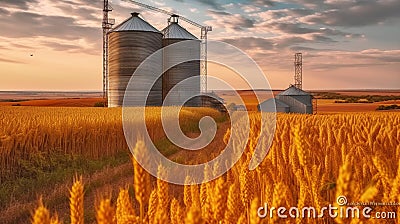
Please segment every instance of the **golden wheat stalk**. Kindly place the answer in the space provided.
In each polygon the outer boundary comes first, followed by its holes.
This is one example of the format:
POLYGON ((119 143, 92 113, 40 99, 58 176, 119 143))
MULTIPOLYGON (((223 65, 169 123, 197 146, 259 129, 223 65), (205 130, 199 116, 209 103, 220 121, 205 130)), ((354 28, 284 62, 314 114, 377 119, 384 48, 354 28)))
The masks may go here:
POLYGON ((180 206, 178 200, 175 198, 173 198, 171 202, 170 211, 170 215, 171 223, 174 224, 179 224, 179 218, 180 218, 178 214, 179 210, 180 210, 180 206))
POLYGON ((227 203, 227 209, 225 213, 225 217, 224 219, 225 223, 236 223, 236 222, 240 216, 243 207, 241 202, 239 189, 238 185, 235 183, 230 186, 229 187, 227 203))
POLYGON ((195 206, 199 208, 197 209, 201 209, 200 194, 198 185, 193 184, 193 185, 190 186, 191 190, 192 206, 195 206))
POLYGON ((245 164, 242 168, 239 178, 240 182, 240 188, 241 198, 243 203, 246 210, 247 216, 249 215, 249 207, 254 195, 252 181, 252 176, 246 165, 245 164))
POLYGON ((151 192, 150 196, 148 210, 147 215, 148 213, 148 221, 151 223, 153 223, 154 220, 158 209, 158 202, 157 189, 155 189, 151 192))
POLYGON ((112 224, 116 223, 115 216, 115 212, 114 208, 111 203, 111 200, 109 199, 102 199, 99 206, 98 207, 96 213, 96 219, 98 224, 112 224))
MULTIPOLYGON (((145 204, 148 202, 150 194, 149 185, 150 187, 150 176, 137 161, 132 156, 132 160, 134 168, 134 183, 135 197, 138 202, 139 202, 140 210, 140 219, 143 220, 145 215, 144 212, 145 204)), ((144 143, 142 141, 138 141, 134 150, 135 154, 136 155, 140 155, 140 154, 145 152, 146 151, 144 143)))
POLYGON ((250 213, 249 217, 250 217, 249 223, 252 224, 259 224, 261 223, 261 219, 258 216, 258 209, 260 206, 260 202, 258 198, 254 198, 252 201, 250 209, 250 213))
POLYGON ((187 209, 189 209, 192 205, 192 200, 191 183, 191 178, 188 176, 186 176, 185 181, 184 189, 184 193, 183 197, 184 199, 184 203, 187 209))
POLYGON ((210 202, 211 195, 211 192, 209 193, 208 189, 210 189, 209 185, 211 184, 207 183, 202 183, 200 187, 200 204, 201 208, 202 216, 206 220, 210 220, 212 216, 212 214, 211 210, 212 210, 210 202))
POLYGON ((169 202, 170 204, 169 197, 169 187, 168 183, 161 179, 165 179, 167 178, 167 174, 165 168, 160 165, 159 164, 158 170, 158 174, 157 172, 158 177, 157 182, 157 191, 158 203, 159 207, 158 208, 159 210, 163 210, 164 213, 169 213, 166 211, 169 211, 169 202))
POLYGON ((39 200, 39 205, 37 209, 35 211, 32 220, 31 224, 51 224, 51 219, 49 210, 43 205, 42 199, 39 200))
POLYGON ((185 219, 185 223, 188 224, 201 224, 205 223, 201 215, 201 211, 197 208, 195 207, 191 207, 189 210, 185 219))
POLYGON ((117 219, 117 224, 140 224, 141 222, 140 218, 138 216, 130 215, 126 215, 122 217, 118 220, 117 219))
MULTIPOLYGON (((130 199, 129 193, 127 189, 120 189, 119 195, 118 196, 117 201, 116 218, 118 223, 126 223, 127 219, 124 217, 135 217, 134 210, 131 201, 131 197, 130 199)), ((131 219, 133 218, 128 218, 131 219)))
POLYGON ((400 196, 400 165, 399 163, 397 170, 397 174, 392 186, 392 188, 390 194, 390 200, 392 201, 396 201, 396 198, 399 194, 400 196))
POLYGON ((79 177, 75 177, 74 182, 70 191, 70 212, 71 224, 83 224, 84 222, 84 187, 82 179, 82 176, 79 177))
POLYGON ((54 216, 51 217, 50 224, 60 224, 61 222, 58 217, 57 213, 55 213, 54 216))
POLYGON ((359 200, 361 202, 371 202, 376 196, 379 192, 377 188, 374 186, 370 187, 362 194, 362 195, 359 200))
POLYGON ((223 220, 224 218, 225 213, 227 204, 227 193, 226 195, 227 190, 227 186, 225 181, 223 177, 217 178, 216 183, 213 198, 213 204, 214 216, 215 220, 223 220))

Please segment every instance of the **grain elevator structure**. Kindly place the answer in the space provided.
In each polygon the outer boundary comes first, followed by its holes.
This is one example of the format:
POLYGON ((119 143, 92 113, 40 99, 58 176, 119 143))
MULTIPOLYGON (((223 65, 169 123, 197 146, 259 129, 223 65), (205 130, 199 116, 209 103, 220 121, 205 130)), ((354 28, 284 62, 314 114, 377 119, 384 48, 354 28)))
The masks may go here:
MULTIPOLYGON (((200 94, 200 60, 194 60, 176 64, 175 62, 185 61, 188 58, 200 58, 200 47, 201 41, 195 36, 179 25, 179 16, 173 14, 168 21, 168 26, 160 32, 153 26, 141 18, 138 13, 132 13, 130 18, 121 23, 109 32, 108 59, 109 68, 107 97, 109 107, 122 107, 124 100, 125 90, 132 76, 135 72, 135 81, 145 85, 134 85, 135 89, 129 89, 129 96, 126 100, 125 105, 134 106, 140 106, 144 98, 147 98, 146 106, 161 106, 164 101, 164 105, 171 106, 182 105, 182 100, 192 96, 200 94), (159 63, 154 63, 144 68, 146 72, 140 73, 135 71, 144 60, 154 53, 164 47, 168 47, 159 54, 159 63), (176 48, 167 48, 171 45, 183 41, 189 41, 184 47, 176 48), (161 73, 162 75, 154 84, 148 96, 145 88, 151 84, 161 73), (188 77, 190 81, 185 82, 177 88, 173 88, 188 77), (167 69, 163 65, 172 65, 176 65, 167 69)), ((185 102, 185 106, 201 106, 200 96, 185 102)))
MULTIPOLYGON (((195 58, 200 59, 200 40, 181 26, 179 24, 179 16, 173 14, 169 20, 169 24, 162 32, 164 36, 163 41, 164 53, 163 51, 164 70, 165 72, 162 79, 163 87, 163 99, 164 105, 171 106, 180 105, 192 96, 199 95, 200 93, 200 60, 192 60, 181 63, 182 60, 187 60, 195 58), (178 47, 168 48, 168 46, 182 42, 178 47), (185 80, 187 80, 172 91, 171 91, 176 85, 185 80), (171 68, 166 68, 166 66, 170 67, 170 65, 176 65, 171 68), (168 100, 166 98, 169 93, 168 100)), ((200 97, 194 97, 186 103, 186 106, 200 106, 200 97)))

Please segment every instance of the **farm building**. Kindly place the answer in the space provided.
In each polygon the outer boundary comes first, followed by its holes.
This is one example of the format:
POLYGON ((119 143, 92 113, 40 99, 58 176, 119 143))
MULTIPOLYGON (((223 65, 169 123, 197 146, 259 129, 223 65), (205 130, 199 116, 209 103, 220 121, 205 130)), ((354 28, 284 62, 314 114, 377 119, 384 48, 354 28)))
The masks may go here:
POLYGON ((275 112, 293 113, 312 114, 313 112, 312 95, 292 85, 287 89, 272 99, 270 99, 258 105, 258 110, 264 112, 270 112, 277 111, 275 112))
POLYGON ((235 105, 234 110, 237 111, 247 111, 247 109, 245 105, 235 105))
POLYGON ((290 111, 290 106, 283 102, 277 99, 273 98, 270 99, 265 101, 258 105, 258 111, 269 112, 274 112, 289 113, 290 111))

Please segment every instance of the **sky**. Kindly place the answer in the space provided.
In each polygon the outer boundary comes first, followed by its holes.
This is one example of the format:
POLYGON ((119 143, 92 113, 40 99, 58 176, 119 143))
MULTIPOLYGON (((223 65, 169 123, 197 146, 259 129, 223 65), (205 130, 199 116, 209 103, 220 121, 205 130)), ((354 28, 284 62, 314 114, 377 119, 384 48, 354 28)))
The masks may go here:
MULTIPOLYGON (((400 89, 400 0, 241 0, 237 1, 217 0, 142 0, 141 2, 161 8, 184 16, 201 24, 213 26, 213 31, 209 33, 209 39, 221 41, 234 45, 246 53, 256 61, 267 77, 273 89, 284 89, 294 82, 294 53, 303 52, 303 88, 313 90, 336 89, 400 89)), ((102 90, 102 32, 101 28, 102 10, 102 1, 92 0, 0 0, 0 91, 15 90, 51 90, 72 91, 76 90, 97 91, 102 90)), ((115 18, 117 25, 129 17, 131 12, 138 11, 144 19, 160 30, 166 26, 168 16, 139 8, 125 0, 115 0, 110 2, 113 8, 110 17, 115 18)), ((232 73, 210 68, 210 72, 229 80, 232 73)), ((188 24, 181 24, 195 35, 200 35, 200 30, 188 24)), ((210 88, 219 89, 211 83, 210 88)))

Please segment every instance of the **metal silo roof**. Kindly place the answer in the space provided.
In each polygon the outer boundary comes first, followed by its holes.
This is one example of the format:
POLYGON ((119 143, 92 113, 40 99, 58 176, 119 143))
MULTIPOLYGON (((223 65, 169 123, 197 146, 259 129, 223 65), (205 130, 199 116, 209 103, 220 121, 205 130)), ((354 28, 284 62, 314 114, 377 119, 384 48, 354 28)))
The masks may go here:
POLYGON ((286 96, 308 96, 312 95, 302 90, 295 87, 296 86, 292 86, 290 87, 281 93, 277 95, 286 96))
POLYGON ((169 39, 180 39, 193 40, 197 40, 199 39, 184 28, 177 23, 175 22, 173 22, 161 32, 164 34, 164 38, 169 39))
POLYGON ((161 32, 147 22, 143 20, 143 19, 139 17, 139 13, 132 13, 130 14, 133 16, 126 20, 122 23, 114 28, 112 31, 112 32, 131 31, 138 31, 155 32, 159 33, 161 32))

